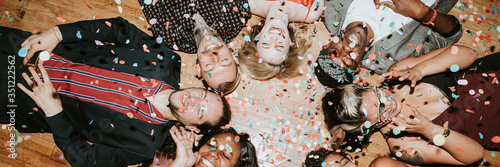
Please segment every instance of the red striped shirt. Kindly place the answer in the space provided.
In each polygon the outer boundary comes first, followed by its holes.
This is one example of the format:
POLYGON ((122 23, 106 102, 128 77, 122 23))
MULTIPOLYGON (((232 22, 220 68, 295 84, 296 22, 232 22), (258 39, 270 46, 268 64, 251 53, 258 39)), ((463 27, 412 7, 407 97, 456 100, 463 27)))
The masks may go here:
POLYGON ((170 122, 145 98, 167 89, 173 89, 173 87, 161 81, 120 72, 107 70, 82 64, 72 62, 57 55, 53 55, 50 60, 45 61, 44 65, 48 73, 54 88, 57 89, 59 94, 69 96, 83 101, 95 103, 122 113, 127 115, 150 123, 161 124, 170 122))

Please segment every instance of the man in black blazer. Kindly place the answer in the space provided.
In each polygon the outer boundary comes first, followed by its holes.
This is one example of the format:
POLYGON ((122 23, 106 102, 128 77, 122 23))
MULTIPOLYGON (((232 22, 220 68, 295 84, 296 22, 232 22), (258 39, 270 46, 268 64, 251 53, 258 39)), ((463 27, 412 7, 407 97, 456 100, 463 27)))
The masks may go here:
MULTIPOLYGON (((118 18, 79 22, 58 26, 25 39, 32 34, 14 29, 0 27, 0 53, 2 70, 0 88, 7 91, 1 91, 1 107, 0 119, 1 123, 10 124, 22 132, 52 132, 56 143, 64 153, 69 163, 74 166, 122 166, 139 163, 153 158, 155 151, 163 146, 165 140, 169 135, 168 131, 175 121, 179 121, 194 130, 205 132, 211 128, 227 124, 231 114, 227 101, 215 93, 202 89, 177 90, 180 77, 180 57, 170 49, 159 44, 153 39, 122 18, 118 18), (45 80, 38 78, 36 72, 31 68, 27 71, 18 71, 24 61, 20 56, 33 54, 36 50, 53 50, 54 54, 64 57, 63 61, 69 61, 79 66, 85 64, 104 73, 135 76, 148 81, 158 80, 173 88, 155 92, 153 96, 146 95, 143 100, 169 121, 163 124, 155 124, 137 119, 94 101, 85 100, 78 96, 59 95, 51 81, 46 79, 51 77, 42 66, 38 66, 42 75, 45 80), (18 89, 15 83, 19 83, 23 78, 27 80, 28 89, 18 89), (29 46, 28 53, 22 53, 21 46, 29 46), (32 73, 34 78, 30 79, 23 72, 32 73), (93 142, 92 146, 86 142, 93 142)), ((71 70, 74 66, 64 66, 71 70)), ((146 90, 139 86, 138 91, 146 90)), ((132 107, 135 101, 130 101, 132 107)))

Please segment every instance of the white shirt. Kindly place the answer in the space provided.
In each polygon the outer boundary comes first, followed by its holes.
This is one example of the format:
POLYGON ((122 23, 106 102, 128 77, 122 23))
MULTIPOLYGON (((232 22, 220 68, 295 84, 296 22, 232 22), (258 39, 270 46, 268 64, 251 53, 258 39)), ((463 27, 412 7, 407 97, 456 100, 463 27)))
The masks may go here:
MULTIPOLYGON (((374 40, 372 44, 390 34, 395 31, 397 31, 401 34, 403 33, 398 30, 403 26, 413 20, 412 18, 403 16, 403 15, 396 13, 391 9, 387 7, 381 5, 378 11, 375 7, 373 0, 354 0, 350 5, 343 24, 342 29, 345 29, 350 23, 355 22, 364 22, 369 25, 372 29, 374 33, 374 40)), ((431 6, 436 0, 420 0, 427 6, 431 6)), ((391 1, 389 0, 382 0, 379 2, 387 1, 391 1)))

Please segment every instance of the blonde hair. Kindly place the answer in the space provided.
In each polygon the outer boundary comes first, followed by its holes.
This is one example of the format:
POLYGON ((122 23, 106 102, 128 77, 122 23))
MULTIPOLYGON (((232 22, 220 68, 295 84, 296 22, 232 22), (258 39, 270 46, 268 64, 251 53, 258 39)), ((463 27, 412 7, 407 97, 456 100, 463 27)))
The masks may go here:
POLYGON ((305 53, 307 49, 311 46, 311 39, 309 36, 309 29, 310 25, 306 24, 301 24, 293 23, 288 25, 289 32, 293 32, 293 36, 291 38, 293 43, 290 47, 285 59, 282 64, 278 65, 273 65, 268 63, 264 61, 259 63, 260 58, 256 55, 257 51, 257 42, 254 38, 259 34, 261 27, 262 29, 263 24, 253 26, 251 31, 246 30, 246 27, 242 32, 243 36, 249 36, 251 41, 244 41, 242 49, 238 53, 238 57, 240 64, 239 68, 243 72, 249 75, 252 79, 261 80, 266 80, 278 76, 281 78, 289 78, 297 76, 299 67, 303 62, 299 59, 299 55, 305 57, 305 53))
POLYGON ((361 100, 360 98, 364 92, 369 89, 364 89, 353 84, 349 84, 338 88, 338 89, 326 93, 322 100, 322 110, 325 117, 324 119, 328 129, 332 136, 332 142, 339 145, 343 142, 346 137, 355 137, 364 133, 363 125, 366 120, 364 113, 360 111, 361 104, 361 100))

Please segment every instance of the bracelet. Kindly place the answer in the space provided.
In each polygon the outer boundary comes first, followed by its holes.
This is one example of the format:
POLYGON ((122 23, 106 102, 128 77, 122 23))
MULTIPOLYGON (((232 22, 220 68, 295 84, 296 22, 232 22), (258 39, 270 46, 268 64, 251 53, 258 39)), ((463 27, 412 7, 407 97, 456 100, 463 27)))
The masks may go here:
POLYGON ((435 144, 433 145, 440 146, 444 145, 444 144, 446 140, 446 137, 449 136, 450 132, 450 129, 448 128, 446 128, 443 133, 444 134, 438 134, 433 137, 432 142, 433 143, 435 144))
POLYGON ((434 26, 434 21, 437 15, 437 11, 435 9, 431 8, 433 11, 434 12, 432 17, 429 21, 425 22, 422 22, 422 24, 426 25, 430 25, 434 26))
POLYGON ((60 38, 58 38, 54 29, 53 27, 52 29, 54 34, 56 38, 60 43, 62 41, 58 39, 60 38))

